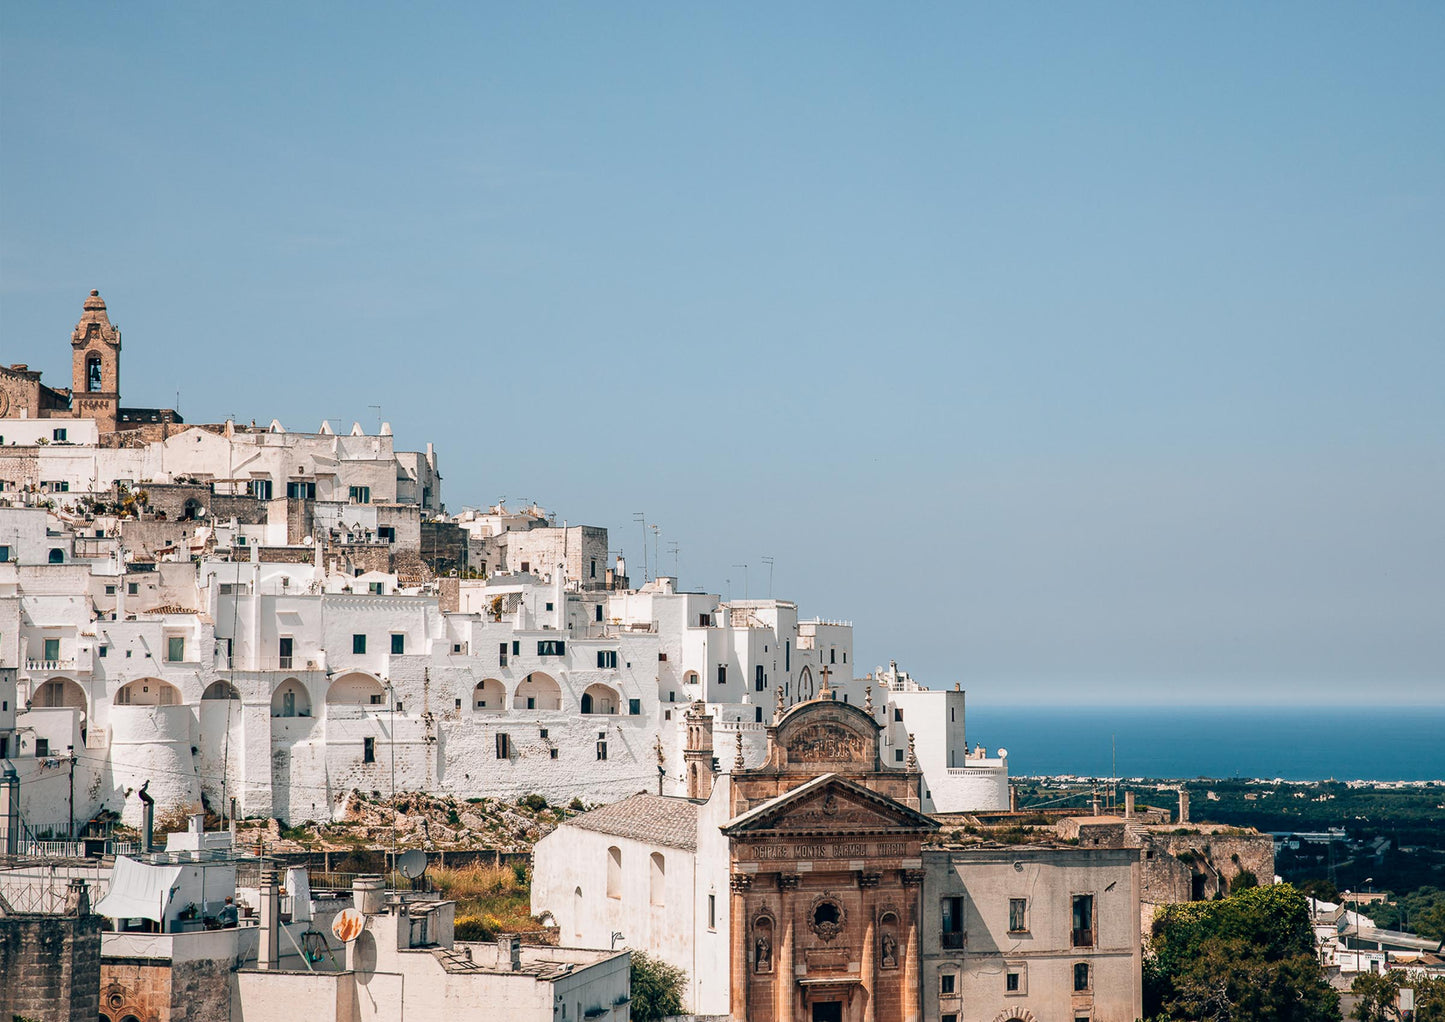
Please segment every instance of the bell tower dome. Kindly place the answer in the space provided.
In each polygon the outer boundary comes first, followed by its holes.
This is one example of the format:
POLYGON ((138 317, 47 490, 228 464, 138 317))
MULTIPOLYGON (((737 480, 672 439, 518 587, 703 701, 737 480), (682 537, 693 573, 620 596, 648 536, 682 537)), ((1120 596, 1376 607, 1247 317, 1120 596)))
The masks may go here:
POLYGON ((73 360, 71 410, 73 417, 96 419, 100 432, 112 432, 116 430, 119 396, 119 364, 121 345, 121 332, 109 321, 105 302, 96 290, 92 290, 84 302, 82 315, 72 333, 73 360))

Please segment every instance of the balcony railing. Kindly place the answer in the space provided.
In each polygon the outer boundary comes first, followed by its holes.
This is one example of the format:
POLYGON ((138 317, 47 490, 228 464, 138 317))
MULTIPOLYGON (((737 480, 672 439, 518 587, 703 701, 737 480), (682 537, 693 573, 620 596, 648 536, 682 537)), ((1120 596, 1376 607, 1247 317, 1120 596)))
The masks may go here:
POLYGON ((26 659, 26 668, 30 671, 53 671, 74 670, 76 662, 74 658, 67 659, 26 659))
POLYGON ((961 949, 965 947, 965 940, 966 934, 962 931, 943 931, 940 936, 941 947, 945 949, 961 949))
POLYGON ((1090 928, 1072 929, 1072 946, 1077 947, 1094 947, 1094 931, 1090 928))

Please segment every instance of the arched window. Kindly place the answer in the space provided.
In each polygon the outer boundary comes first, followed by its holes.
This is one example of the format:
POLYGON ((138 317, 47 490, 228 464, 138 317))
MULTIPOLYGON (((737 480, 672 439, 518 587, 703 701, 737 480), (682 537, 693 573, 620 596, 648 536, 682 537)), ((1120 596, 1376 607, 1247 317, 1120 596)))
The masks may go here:
POLYGON ((583 893, 580 886, 575 889, 573 899, 573 924, 574 936, 579 939, 582 937, 583 901, 583 893))
POLYGON ((664 856, 660 853, 652 853, 650 857, 650 894, 649 901, 651 905, 660 907, 665 905, 665 889, 666 865, 664 856))
POLYGON ((622 899, 622 854, 620 848, 616 846, 610 846, 608 852, 606 886, 606 897, 614 899, 622 899))
POLYGON ((48 562, 51 564, 60 564, 64 563, 64 553, 62 549, 58 548, 51 548, 48 555, 48 562))
POLYGON ((86 359, 86 392, 99 392, 103 390, 102 367, 102 361, 99 355, 91 354, 86 359))

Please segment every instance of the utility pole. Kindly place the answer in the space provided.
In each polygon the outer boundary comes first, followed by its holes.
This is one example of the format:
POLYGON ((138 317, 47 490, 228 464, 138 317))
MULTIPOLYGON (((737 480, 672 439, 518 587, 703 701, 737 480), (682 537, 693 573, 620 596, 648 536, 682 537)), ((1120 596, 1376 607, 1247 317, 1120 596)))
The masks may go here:
POLYGON ((67 748, 69 752, 69 817, 68 840, 73 842, 75 838, 74 783, 74 776, 76 759, 73 744, 67 748))

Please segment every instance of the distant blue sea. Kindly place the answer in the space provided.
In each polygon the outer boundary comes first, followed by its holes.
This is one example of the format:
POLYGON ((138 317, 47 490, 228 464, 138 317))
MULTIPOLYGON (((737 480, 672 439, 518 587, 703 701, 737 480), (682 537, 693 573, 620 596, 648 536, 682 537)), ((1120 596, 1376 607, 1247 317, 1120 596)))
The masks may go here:
POLYGON ((1079 708, 971 705, 967 705, 966 732, 970 745, 985 744, 991 753, 1001 746, 1008 749, 1010 775, 1075 775, 1105 777, 1111 775, 1111 735, 1117 754, 1117 772, 1120 777, 1209 778, 1255 777, 1300 780, 1445 780, 1445 706, 1346 708, 1295 710, 1283 707, 1196 708, 1180 707, 1079 708))

